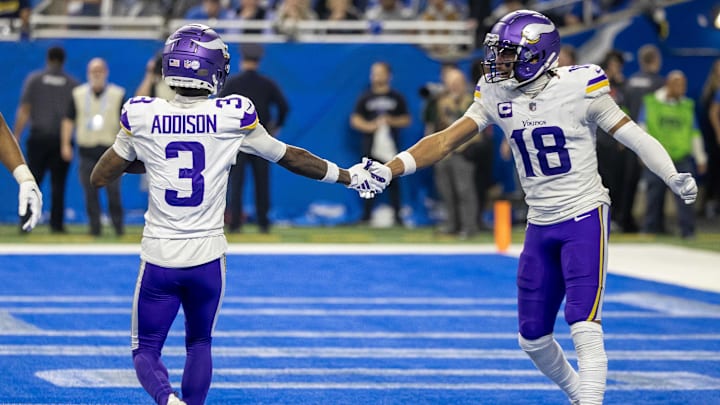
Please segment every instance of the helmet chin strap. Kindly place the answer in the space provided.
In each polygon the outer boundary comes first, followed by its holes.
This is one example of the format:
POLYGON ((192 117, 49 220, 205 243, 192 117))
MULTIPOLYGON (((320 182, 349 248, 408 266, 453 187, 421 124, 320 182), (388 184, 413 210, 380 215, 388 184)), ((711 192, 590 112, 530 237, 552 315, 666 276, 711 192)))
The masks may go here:
POLYGON ((547 85, 550 81, 551 78, 547 71, 542 74, 533 80, 529 80, 520 84, 516 88, 526 95, 532 98, 536 97, 547 85))
POLYGON ((217 95, 220 89, 219 90, 218 85, 219 83, 215 74, 212 75, 213 85, 213 90, 211 90, 211 95, 217 95))

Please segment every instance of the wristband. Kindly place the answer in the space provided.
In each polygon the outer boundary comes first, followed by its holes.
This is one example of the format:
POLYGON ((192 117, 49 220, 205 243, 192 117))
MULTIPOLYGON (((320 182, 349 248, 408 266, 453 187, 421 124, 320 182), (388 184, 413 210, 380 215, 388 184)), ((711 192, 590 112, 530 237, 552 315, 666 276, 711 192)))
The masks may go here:
POLYGON ((416 162, 413 156, 408 151, 404 151, 395 156, 403 162, 404 167, 403 172, 401 175, 402 176, 413 174, 416 170, 416 162))
POLYGON ((26 164, 21 164, 14 169, 12 173, 18 184, 29 181, 36 182, 34 177, 26 164))
POLYGON ((324 177, 318 181, 326 183, 336 183, 339 177, 340 172, 338 167, 335 163, 325 160, 327 165, 327 169, 324 177))

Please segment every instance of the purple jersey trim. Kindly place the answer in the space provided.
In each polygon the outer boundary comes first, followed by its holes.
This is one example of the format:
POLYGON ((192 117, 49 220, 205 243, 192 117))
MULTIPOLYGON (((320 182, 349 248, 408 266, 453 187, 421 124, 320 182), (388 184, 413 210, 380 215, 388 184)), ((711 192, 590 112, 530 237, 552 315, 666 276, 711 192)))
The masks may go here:
POLYGON ((246 112, 246 114, 241 118, 240 123, 240 127, 243 128, 254 127, 258 119, 257 117, 257 113, 254 109, 250 114, 246 112))
POLYGON ((123 128, 129 132, 133 132, 129 122, 127 114, 127 111, 123 110, 123 111, 120 118, 120 123, 123 128))
POLYGON ((607 80, 607 76, 604 74, 588 81, 587 86, 591 86, 592 85, 600 82, 604 80, 607 80))

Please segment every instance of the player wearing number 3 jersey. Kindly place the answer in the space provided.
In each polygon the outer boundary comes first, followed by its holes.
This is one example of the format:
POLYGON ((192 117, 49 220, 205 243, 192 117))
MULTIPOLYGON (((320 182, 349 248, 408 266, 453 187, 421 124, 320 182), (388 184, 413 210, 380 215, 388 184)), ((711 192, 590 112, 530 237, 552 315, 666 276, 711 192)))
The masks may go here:
POLYGON ((485 76, 477 83, 474 102, 462 117, 446 129, 426 137, 382 167, 372 167, 372 171, 388 178, 409 174, 421 167, 431 166, 488 125, 495 124, 502 128, 512 149, 517 170, 529 209, 526 237, 517 275, 519 332, 519 344, 540 370, 562 388, 573 404, 602 404, 606 385, 607 359, 604 348, 601 320, 607 261, 610 199, 597 170, 595 133, 598 126, 638 154, 647 167, 663 179, 673 191, 689 204, 696 200, 697 188, 692 175, 677 172, 669 156, 658 142, 642 130, 624 114, 609 95, 609 83, 605 74, 598 66, 590 65, 556 68, 561 38, 552 22, 537 12, 522 10, 505 15, 486 36, 485 76), (569 325, 578 360, 578 372, 571 367, 553 336, 555 320, 563 298, 566 299, 565 318, 569 325))
POLYGON ((240 95, 210 99, 222 86, 229 70, 229 56, 226 46, 215 31, 204 25, 192 24, 179 28, 165 43, 162 68, 164 81, 179 94, 172 102, 157 98, 139 97, 127 101, 120 119, 121 129, 113 146, 107 150, 93 170, 90 182, 99 188, 126 172, 147 172, 149 196, 141 247, 141 265, 134 295, 131 334, 133 360, 138 380, 158 404, 203 404, 208 393, 212 374, 211 339, 224 291, 226 240, 223 231, 223 217, 229 172, 239 151, 260 156, 298 174, 325 182, 345 184, 367 198, 383 190, 385 180, 363 169, 380 163, 366 161, 345 170, 302 149, 281 142, 270 136, 260 124, 252 101, 240 95), (186 361, 181 383, 182 401, 172 389, 166 369, 160 357, 162 346, 181 305, 185 316, 186 361))

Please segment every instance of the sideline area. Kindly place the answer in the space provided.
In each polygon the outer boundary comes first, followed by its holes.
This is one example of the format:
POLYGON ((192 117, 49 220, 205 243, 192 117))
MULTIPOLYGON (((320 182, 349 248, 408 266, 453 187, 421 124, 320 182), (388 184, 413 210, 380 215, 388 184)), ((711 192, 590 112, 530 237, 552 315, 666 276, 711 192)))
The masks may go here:
MULTIPOLYGON (((710 292, 720 292, 720 253, 699 250, 661 244, 627 244, 615 243, 610 245, 609 258, 609 273, 685 287, 710 292)), ((339 254, 419 254, 483 254, 498 253, 493 244, 464 245, 425 245, 417 246, 405 244, 390 245, 364 244, 229 244, 228 254, 339 254)), ((139 254, 140 245, 113 245, 79 244, 68 245, 54 244, 0 244, 0 254, 8 255, 15 254, 32 255, 55 254, 139 254)), ((520 255, 522 245, 515 244, 510 247, 507 254, 513 256, 520 255)))

